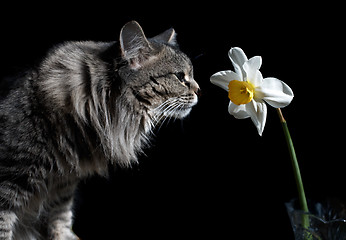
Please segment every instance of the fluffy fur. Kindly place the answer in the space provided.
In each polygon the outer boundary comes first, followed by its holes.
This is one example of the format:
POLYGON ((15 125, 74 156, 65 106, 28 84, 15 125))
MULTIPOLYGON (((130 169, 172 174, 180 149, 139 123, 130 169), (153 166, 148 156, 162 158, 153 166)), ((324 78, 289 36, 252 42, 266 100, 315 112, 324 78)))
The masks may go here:
POLYGON ((147 39, 138 23, 133 21, 128 23, 121 29, 119 42, 66 42, 50 50, 39 66, 27 72, 15 82, 6 94, 0 98, 0 240, 20 239, 78 239, 71 231, 73 194, 79 181, 89 175, 96 174, 106 175, 108 165, 128 166, 137 161, 137 154, 148 144, 152 129, 158 124, 168 118, 184 118, 197 102, 198 85, 193 79, 193 71, 191 61, 177 47, 174 30, 170 29, 152 39, 147 39))

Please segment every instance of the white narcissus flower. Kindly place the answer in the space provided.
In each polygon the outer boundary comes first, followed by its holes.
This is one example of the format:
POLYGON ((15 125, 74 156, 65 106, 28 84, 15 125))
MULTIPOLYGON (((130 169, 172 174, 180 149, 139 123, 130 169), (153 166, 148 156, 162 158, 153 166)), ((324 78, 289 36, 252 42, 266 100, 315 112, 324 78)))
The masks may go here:
POLYGON ((230 70, 218 72, 211 76, 210 81, 214 84, 222 88, 227 91, 230 101, 228 108, 229 113, 238 119, 242 119, 250 117, 258 131, 261 136, 266 122, 267 110, 266 102, 275 108, 281 108, 287 106, 293 100, 293 92, 288 85, 276 78, 263 78, 261 73, 259 70, 262 63, 262 59, 259 55, 248 59, 241 48, 236 47, 231 49, 228 54, 236 72, 230 70))

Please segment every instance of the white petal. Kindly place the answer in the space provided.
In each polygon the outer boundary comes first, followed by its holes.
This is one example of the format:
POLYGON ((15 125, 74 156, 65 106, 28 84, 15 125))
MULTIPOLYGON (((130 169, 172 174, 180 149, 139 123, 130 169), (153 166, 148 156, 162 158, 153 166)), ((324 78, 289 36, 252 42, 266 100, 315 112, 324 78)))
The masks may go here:
POLYGON ((263 131, 265 126, 267 113, 267 108, 266 104, 262 101, 258 101, 252 100, 251 102, 245 105, 247 113, 250 115, 252 121, 256 127, 260 136, 262 136, 263 131))
POLYGON ((254 69, 259 70, 262 64, 262 60, 261 56, 255 56, 251 58, 247 61, 246 61, 249 66, 254 69))
POLYGON ((258 86, 260 86, 262 84, 263 78, 261 73, 259 70, 259 69, 261 66, 262 62, 262 58, 259 56, 255 56, 250 59, 243 64, 243 68, 246 73, 246 80, 250 81, 255 87, 258 86))
POLYGON ((230 71, 221 71, 214 74, 210 77, 210 81, 214 84, 220 87, 228 92, 229 89, 228 88, 229 82, 233 80, 241 80, 240 76, 234 72, 229 70, 230 71))
POLYGON ((241 80, 243 80, 246 75, 244 70, 242 67, 244 63, 248 60, 247 57, 242 49, 238 47, 235 47, 230 49, 228 55, 235 69, 235 72, 241 76, 241 80))
POLYGON ((265 78, 262 83, 259 87, 255 89, 255 96, 256 100, 261 99, 265 100, 268 104, 276 108, 282 108, 290 104, 294 96, 292 89, 286 84, 278 79, 274 78, 265 78))
POLYGON ((248 113, 246 112, 246 108, 244 104, 240 105, 237 105, 233 103, 230 101, 228 108, 229 113, 235 117, 235 118, 240 119, 244 119, 250 117, 248 113))

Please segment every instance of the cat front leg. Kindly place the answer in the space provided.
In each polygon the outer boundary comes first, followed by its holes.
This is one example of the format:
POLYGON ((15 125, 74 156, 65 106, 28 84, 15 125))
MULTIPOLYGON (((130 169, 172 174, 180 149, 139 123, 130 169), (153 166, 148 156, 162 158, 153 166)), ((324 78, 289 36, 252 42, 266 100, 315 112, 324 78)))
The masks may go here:
POLYGON ((13 238, 13 236, 15 225, 17 221, 17 217, 15 213, 11 211, 5 210, 1 211, 0 212, 0 240, 12 240, 13 238))
POLYGON ((58 206, 51 210, 50 215, 48 226, 49 239, 56 240, 62 240, 60 239, 69 240, 75 240, 79 239, 72 231, 72 215, 73 217, 72 210, 71 210, 73 202, 73 198, 71 196, 71 199, 64 203, 58 206))
POLYGON ((55 189, 52 189, 48 203, 48 239, 53 240, 75 240, 80 239, 72 232, 72 218, 73 216, 72 209, 74 193, 76 187, 76 183, 69 182, 65 183, 60 182, 55 189))

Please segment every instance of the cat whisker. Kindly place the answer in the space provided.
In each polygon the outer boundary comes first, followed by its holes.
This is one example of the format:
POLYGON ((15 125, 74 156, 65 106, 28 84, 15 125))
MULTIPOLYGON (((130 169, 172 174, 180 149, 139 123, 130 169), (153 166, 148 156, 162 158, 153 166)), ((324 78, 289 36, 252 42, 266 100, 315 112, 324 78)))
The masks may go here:
POLYGON ((171 119, 175 114, 183 105, 178 98, 172 98, 167 100, 155 109, 157 111, 154 116, 154 120, 156 125, 160 124, 158 129, 160 129, 166 121, 170 122, 171 119))
POLYGON ((166 120, 170 118, 172 113, 173 113, 176 106, 174 105, 169 107, 160 115, 160 117, 157 122, 157 124, 161 124, 160 125, 158 129, 160 129, 166 121, 166 120))
POLYGON ((176 98, 171 98, 165 101, 157 107, 154 109, 153 110, 154 114, 155 112, 154 118, 157 118, 157 116, 160 116, 170 108, 178 99, 176 98))
POLYGON ((176 119, 175 113, 178 112, 178 108, 183 104, 179 103, 175 103, 169 111, 168 113, 167 111, 167 115, 166 119, 168 119, 167 124, 169 123, 173 116, 176 119))
POLYGON ((157 107, 152 110, 155 111, 162 111, 162 109, 163 109, 168 105, 173 103, 179 100, 179 99, 175 97, 176 98, 170 98, 165 101, 157 107))
POLYGON ((174 97, 168 99, 152 110, 153 114, 152 118, 153 124, 156 128, 157 127, 159 131, 161 127, 166 123, 168 124, 172 119, 173 117, 174 121, 187 113, 183 113, 187 110, 187 103, 189 99, 187 99, 183 97, 174 97))

